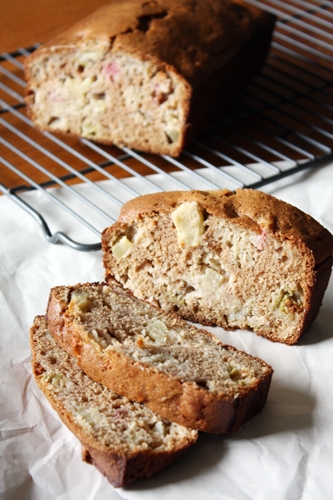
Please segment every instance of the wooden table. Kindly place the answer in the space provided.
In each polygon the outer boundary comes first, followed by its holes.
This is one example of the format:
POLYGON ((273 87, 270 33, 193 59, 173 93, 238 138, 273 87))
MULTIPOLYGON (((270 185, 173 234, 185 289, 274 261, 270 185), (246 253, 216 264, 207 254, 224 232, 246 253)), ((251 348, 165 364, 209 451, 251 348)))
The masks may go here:
POLYGON ((19 47, 28 47, 38 42, 43 42, 85 16, 100 6, 108 2, 108 0, 5 0, 1 0, 0 5, 0 53, 16 50, 19 47))

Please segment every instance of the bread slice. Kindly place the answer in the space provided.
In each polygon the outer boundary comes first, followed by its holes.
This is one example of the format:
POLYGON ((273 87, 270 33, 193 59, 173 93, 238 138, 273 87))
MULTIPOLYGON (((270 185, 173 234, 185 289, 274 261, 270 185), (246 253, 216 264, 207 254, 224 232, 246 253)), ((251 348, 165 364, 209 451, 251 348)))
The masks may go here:
POLYGON ((269 47, 275 17, 239 0, 114 0, 37 49, 25 62, 27 86, 27 112, 38 128, 83 137, 108 144, 124 145, 140 150, 177 156, 185 144, 209 123, 218 117, 233 96, 255 76, 263 64, 269 47))
POLYGON ((261 360, 222 344, 216 337, 189 324, 176 315, 166 313, 143 301, 137 299, 117 285, 109 286, 103 283, 56 287, 51 290, 47 314, 50 332, 61 346, 76 357, 79 365, 90 377, 129 399, 142 403, 163 417, 190 428, 213 433, 233 433, 247 420, 261 410, 266 400, 272 374, 272 368, 261 360))
POLYGON ((175 461, 191 446, 195 443, 198 437, 197 431, 189 429, 160 417, 146 407, 136 402, 132 402, 95 382, 78 367, 76 360, 60 347, 49 333, 47 323, 44 316, 37 316, 31 329, 32 370, 38 385, 66 426, 70 429, 83 445, 82 457, 86 462, 94 464, 115 488, 123 486, 137 479, 151 476, 175 461))
POLYGON ((102 242, 106 275, 132 291, 135 296, 150 301, 168 311, 174 311, 186 319, 206 325, 218 325, 226 329, 250 329, 272 341, 294 344, 317 316, 330 275, 332 266, 333 236, 311 217, 292 206, 267 194, 255 190, 241 189, 235 193, 225 190, 206 192, 196 191, 160 193, 138 197, 124 205, 118 221, 103 232, 102 242))

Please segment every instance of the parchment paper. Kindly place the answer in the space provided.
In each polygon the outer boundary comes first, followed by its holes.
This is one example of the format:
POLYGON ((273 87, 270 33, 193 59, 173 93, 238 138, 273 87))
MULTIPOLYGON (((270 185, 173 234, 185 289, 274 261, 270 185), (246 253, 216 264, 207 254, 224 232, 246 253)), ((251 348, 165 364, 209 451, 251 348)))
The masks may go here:
MULTIPOLYGON (((248 331, 226 332, 217 328, 211 329, 221 340, 262 358, 272 365, 275 371, 267 403, 262 413, 251 420, 233 437, 201 435, 198 444, 176 464, 151 479, 135 483, 127 488, 115 490, 95 468, 82 462, 80 445, 61 422, 37 387, 32 377, 30 365, 29 330, 35 315, 45 313, 49 290, 52 286, 104 279, 100 252, 81 253, 61 245, 52 245, 46 241, 35 220, 4 196, 0 196, 0 322, 1 342, 0 357, 0 498, 6 500, 31 499, 102 500, 106 499, 213 500, 217 499, 260 500, 331 499, 333 494, 333 384, 333 283, 331 279, 319 316, 297 346, 288 346, 272 343, 248 331)), ((310 213, 333 233, 333 163, 285 179, 262 189, 310 213)))

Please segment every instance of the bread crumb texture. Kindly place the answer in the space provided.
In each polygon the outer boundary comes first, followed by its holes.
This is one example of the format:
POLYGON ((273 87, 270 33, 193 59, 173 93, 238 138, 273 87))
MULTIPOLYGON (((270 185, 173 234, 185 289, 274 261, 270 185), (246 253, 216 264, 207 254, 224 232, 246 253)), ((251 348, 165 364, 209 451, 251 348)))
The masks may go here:
POLYGON ((104 263, 107 276, 111 276, 139 297, 152 302, 168 311, 173 311, 190 320, 204 324, 218 325, 228 329, 251 329, 270 340, 294 344, 317 315, 330 275, 332 264, 333 236, 317 222, 299 210, 273 197, 257 191, 243 189, 234 194, 227 191, 205 192, 179 192, 148 195, 128 202, 124 207, 118 222, 103 232, 104 263), (118 247, 126 240, 126 251, 118 252, 118 247))
MULTIPOLYGON (((25 62, 27 89, 26 103, 29 116, 38 128, 82 137, 109 144, 124 145, 145 151, 178 155, 182 149, 187 132, 191 102, 196 90, 236 55, 258 31, 270 33, 273 26, 272 17, 256 8, 247 6, 240 1, 158 0, 150 1, 134 0, 118 1, 114 0, 36 50, 25 62)), ((264 56, 256 57, 258 50, 253 55, 253 71, 249 70, 235 79, 241 81, 251 79, 263 63, 264 56)), ((267 53, 270 37, 266 34, 261 43, 267 53)))
MULTIPOLYGON (((48 332, 47 324, 44 317, 37 317, 31 330, 32 366, 37 383, 59 415, 94 457, 96 452, 104 454, 104 462, 96 464, 103 470, 109 469, 103 463, 108 460, 115 463, 112 474, 108 478, 116 487, 138 478, 154 473, 170 463, 198 439, 197 432, 162 418, 148 408, 138 403, 130 401, 91 379, 78 366, 76 360, 60 347, 48 332), (126 468, 131 470, 130 462, 135 459, 136 464, 135 471, 127 473, 126 468), (147 459, 156 462, 157 467, 147 466, 147 459), (161 459, 165 454, 164 463, 161 459)), ((87 301, 84 305, 84 295, 75 298, 78 308, 87 307, 87 301)))
POLYGON ((67 312, 70 321, 84 326, 84 339, 98 350, 107 353, 111 351, 120 351, 133 360, 143 365, 155 368, 159 371, 176 377, 183 382, 189 381, 205 387, 212 393, 218 393, 227 389, 233 398, 237 398, 242 390, 256 385, 258 377, 268 372, 268 367, 259 360, 227 347, 222 347, 215 338, 179 322, 178 318, 173 316, 160 316, 159 311, 147 304, 134 300, 126 294, 120 294, 107 285, 93 288, 81 286, 71 292, 67 312))
POLYGON ((261 410, 266 401, 273 369, 261 360, 223 344, 214 336, 189 324, 178 316, 164 311, 136 298, 118 284, 108 285, 104 283, 86 283, 68 287, 55 287, 51 292, 47 315, 51 334, 65 349, 76 357, 81 368, 90 376, 121 395, 144 404, 165 418, 191 428, 214 433, 234 433, 240 425, 261 410))
POLYGON ((37 58, 30 69, 34 83, 30 90, 33 94, 33 111, 35 124, 40 128, 63 132, 106 143, 112 142, 119 145, 129 145, 139 139, 137 130, 140 130, 140 140, 149 148, 153 135, 158 143, 167 147, 171 143, 179 144, 180 135, 186 119, 185 110, 180 103, 186 102, 187 83, 175 72, 156 61, 141 60, 125 51, 114 54, 101 44, 91 42, 74 51, 71 47, 53 52, 51 57, 37 58))

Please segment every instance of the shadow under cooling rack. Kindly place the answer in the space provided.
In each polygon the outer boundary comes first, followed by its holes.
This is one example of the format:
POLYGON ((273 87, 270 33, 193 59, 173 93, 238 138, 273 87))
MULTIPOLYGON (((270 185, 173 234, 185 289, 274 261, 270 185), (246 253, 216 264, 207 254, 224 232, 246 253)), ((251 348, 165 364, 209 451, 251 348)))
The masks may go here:
POLYGON ((225 115, 187 148, 175 159, 165 155, 160 156, 138 153, 127 148, 104 147, 87 140, 61 139, 49 133, 37 131, 25 114, 23 59, 36 48, 20 49, 13 53, 0 55, 0 190, 34 217, 50 242, 62 242, 78 250, 88 251, 100 249, 100 231, 116 220, 123 202, 141 194, 179 189, 257 188, 307 168, 316 166, 332 158, 333 122, 333 4, 329 2, 292 0, 288 2, 276 0, 248 1, 276 14, 278 19, 267 63, 260 74, 235 101, 225 115))

